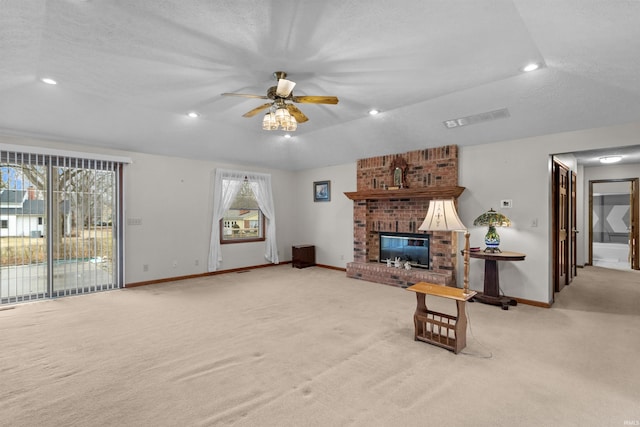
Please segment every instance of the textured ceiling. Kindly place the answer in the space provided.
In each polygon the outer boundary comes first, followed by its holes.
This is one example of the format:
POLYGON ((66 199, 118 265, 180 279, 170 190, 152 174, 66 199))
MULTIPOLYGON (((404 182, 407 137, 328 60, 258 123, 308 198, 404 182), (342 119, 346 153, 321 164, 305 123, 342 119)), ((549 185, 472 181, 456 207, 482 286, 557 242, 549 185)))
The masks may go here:
POLYGON ((355 0, 275 0, 134 0, 1 0, 0 19, 0 132, 40 137, 109 148, 296 170, 352 162, 359 158, 449 144, 470 145, 630 122, 640 119, 640 1, 606 0, 355 0), (260 114, 250 119, 241 116, 265 100, 220 96, 224 91, 263 95, 275 82, 271 73, 283 69, 296 84, 294 95, 338 95, 339 105, 296 104, 311 120, 299 126, 292 139, 283 139, 283 132, 262 131, 260 114), (443 121, 505 108, 509 110, 509 117, 447 130, 443 121), (540 62, 544 67, 529 74, 520 69, 529 62, 540 62), (59 84, 51 87, 38 81, 43 77, 55 78, 59 84), (202 116, 191 120, 185 114, 196 109, 202 116), (380 109, 381 115, 368 116, 370 108, 380 109))

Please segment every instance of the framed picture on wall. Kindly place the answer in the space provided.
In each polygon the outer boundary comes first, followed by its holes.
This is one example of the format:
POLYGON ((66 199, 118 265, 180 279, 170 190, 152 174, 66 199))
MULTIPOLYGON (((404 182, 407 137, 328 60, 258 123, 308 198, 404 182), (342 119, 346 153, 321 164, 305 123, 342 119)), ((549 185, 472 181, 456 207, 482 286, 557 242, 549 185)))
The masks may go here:
POLYGON ((330 181, 317 181, 313 183, 314 202, 323 202, 330 201, 331 194, 330 181))

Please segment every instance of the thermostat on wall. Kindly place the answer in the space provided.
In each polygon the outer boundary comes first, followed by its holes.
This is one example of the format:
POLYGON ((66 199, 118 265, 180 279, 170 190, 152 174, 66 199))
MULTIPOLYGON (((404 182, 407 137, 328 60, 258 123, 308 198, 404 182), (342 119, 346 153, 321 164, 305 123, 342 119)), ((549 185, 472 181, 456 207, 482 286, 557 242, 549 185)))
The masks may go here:
POLYGON ((512 208, 512 200, 510 199, 508 200, 501 200, 501 208, 512 208))

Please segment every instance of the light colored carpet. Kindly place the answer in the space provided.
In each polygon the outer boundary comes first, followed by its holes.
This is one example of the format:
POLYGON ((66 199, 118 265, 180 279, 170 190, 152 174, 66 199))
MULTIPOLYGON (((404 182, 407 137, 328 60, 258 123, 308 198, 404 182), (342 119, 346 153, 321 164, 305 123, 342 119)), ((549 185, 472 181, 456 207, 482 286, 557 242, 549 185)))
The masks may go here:
MULTIPOLYGON (((640 273, 592 268, 580 269, 578 278, 557 296, 557 303, 550 309, 521 305, 507 310, 477 303, 468 304, 471 326, 467 348, 459 355, 413 339, 414 294, 402 289, 345 278, 345 273, 314 267, 300 270, 282 266, 22 305, 0 312, 0 426, 437 426, 619 426, 640 421, 640 370, 637 363, 640 352, 640 273)), ((430 308, 454 314, 455 306, 451 301, 427 297, 430 308)))

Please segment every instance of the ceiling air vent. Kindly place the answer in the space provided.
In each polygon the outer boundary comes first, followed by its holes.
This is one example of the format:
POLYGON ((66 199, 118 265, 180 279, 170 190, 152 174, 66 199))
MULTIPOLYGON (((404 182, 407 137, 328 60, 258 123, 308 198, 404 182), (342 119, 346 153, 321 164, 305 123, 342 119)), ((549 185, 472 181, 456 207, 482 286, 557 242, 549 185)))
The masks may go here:
POLYGON ((510 117, 510 114, 507 108, 477 114, 460 118, 447 120, 443 122, 444 126, 449 129, 458 127, 471 125, 483 122, 506 118, 510 117))

